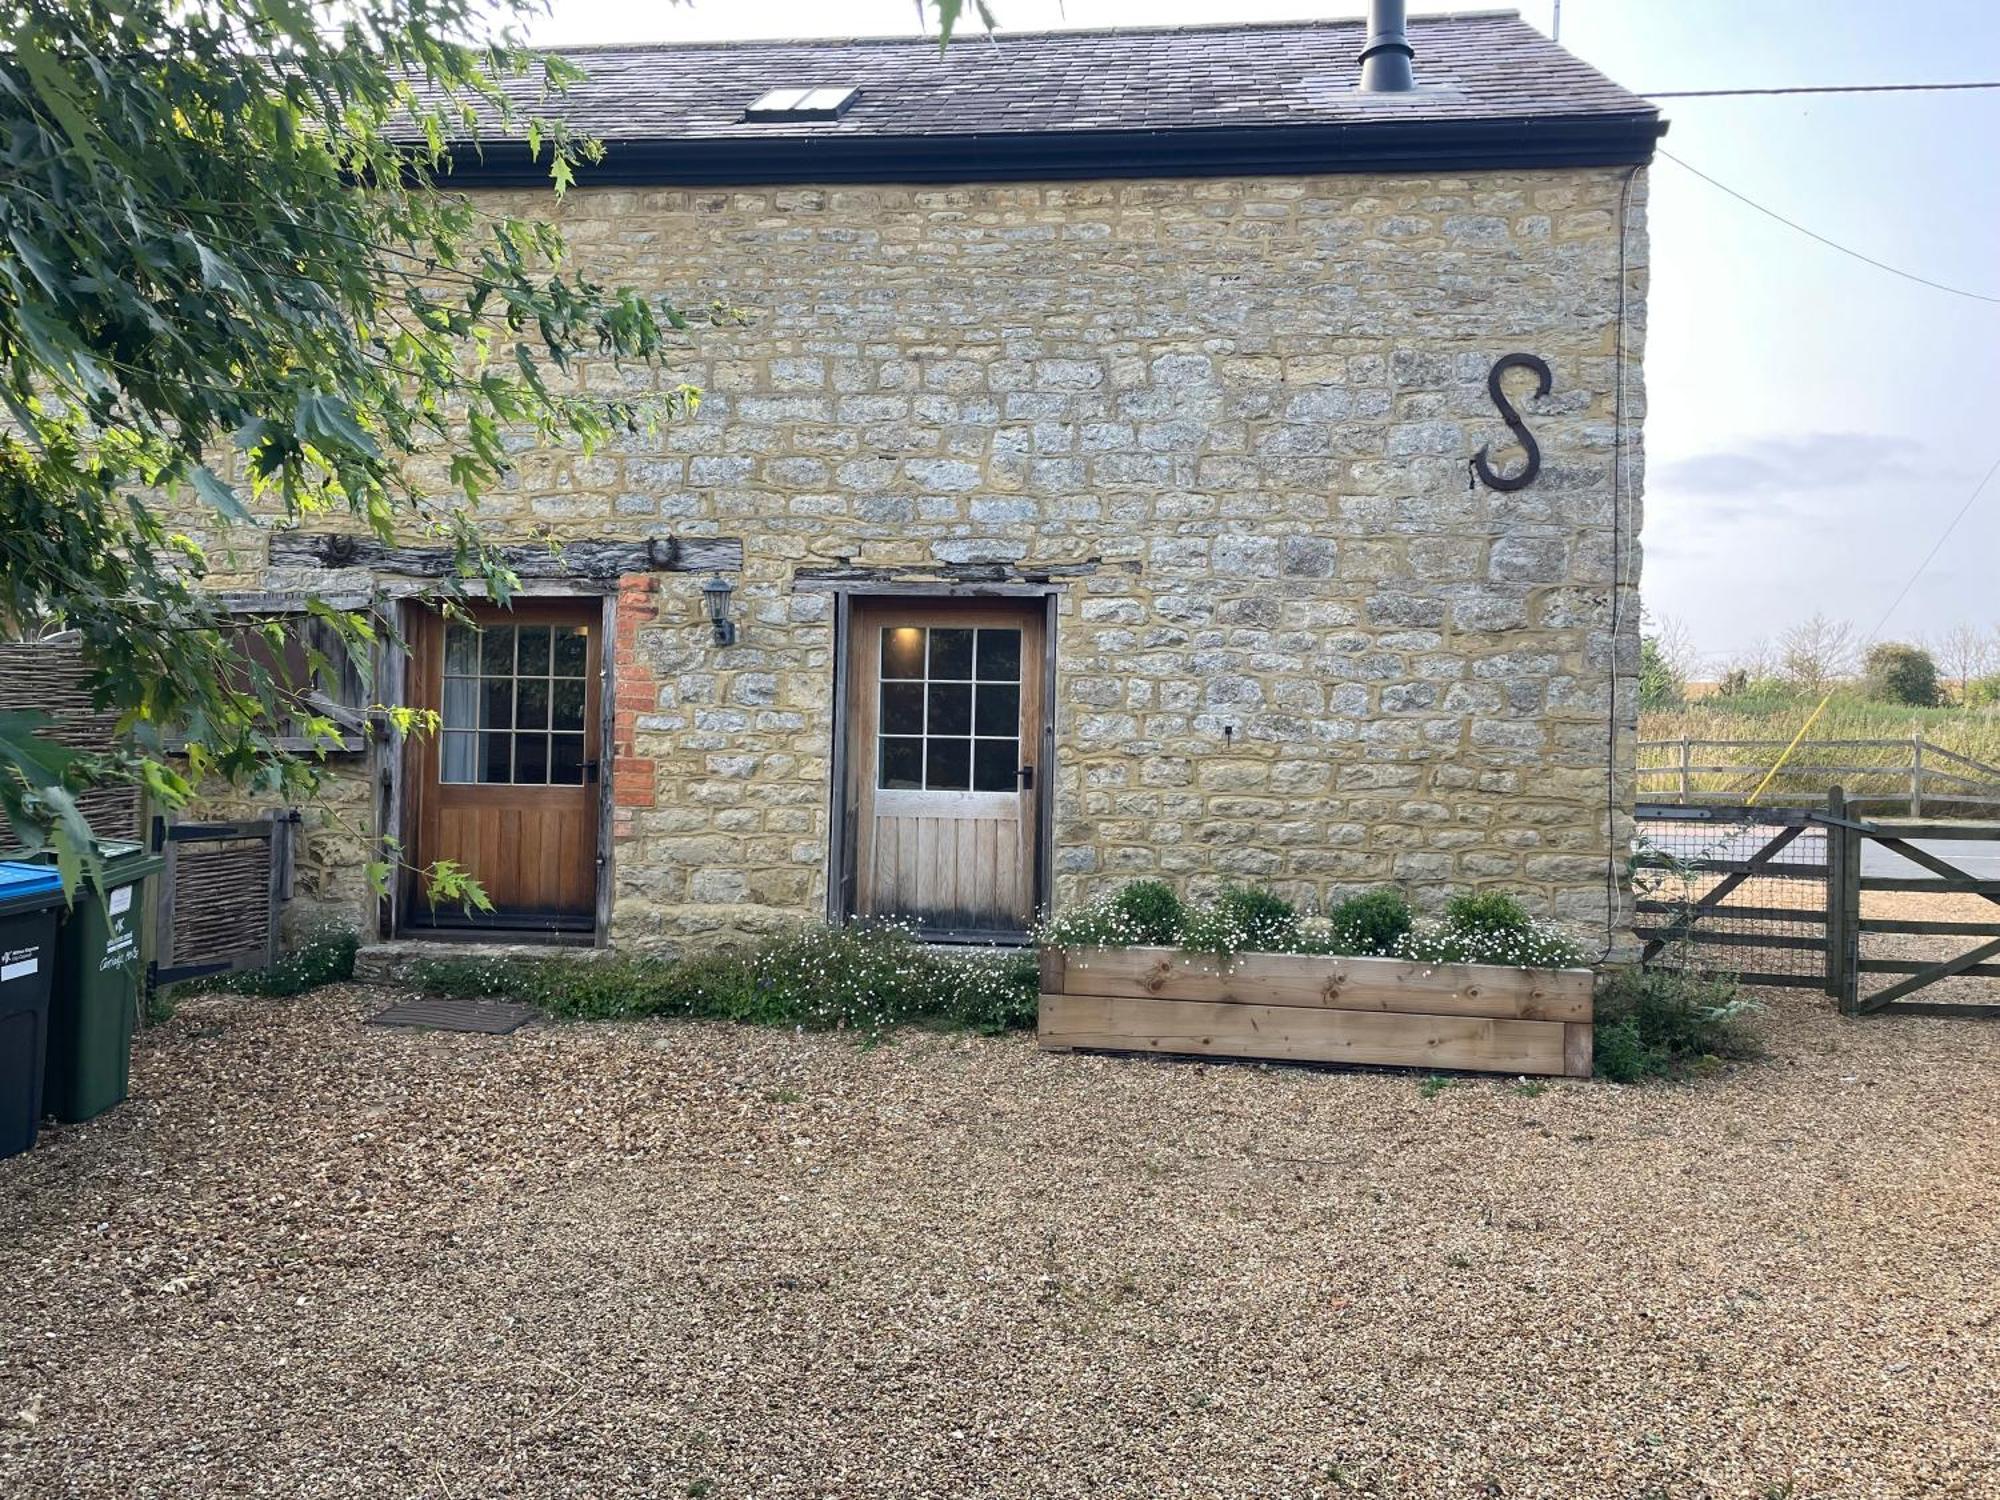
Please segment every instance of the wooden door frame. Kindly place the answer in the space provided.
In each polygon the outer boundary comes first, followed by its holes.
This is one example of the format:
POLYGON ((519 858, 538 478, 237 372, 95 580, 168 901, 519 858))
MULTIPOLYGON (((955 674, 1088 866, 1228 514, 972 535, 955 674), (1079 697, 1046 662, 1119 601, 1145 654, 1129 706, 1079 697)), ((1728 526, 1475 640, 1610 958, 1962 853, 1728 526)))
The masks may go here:
POLYGON ((858 846, 849 791, 852 767, 850 752, 850 707, 854 685, 850 668, 853 606, 877 603, 918 607, 953 600, 1018 603, 1026 610, 1039 600, 1042 608, 1041 738, 1034 821, 1035 853, 1031 864, 1034 910, 1046 909, 1052 888, 1054 786, 1056 775, 1056 671, 1059 586, 1028 584, 913 584, 894 586, 854 584, 831 587, 835 602, 826 915, 830 925, 845 925, 854 919, 850 894, 857 875, 858 846))
MULTIPOLYGON (((616 585, 584 580, 524 580, 519 595, 523 600, 573 604, 582 609, 595 603, 601 636, 599 675, 599 742, 596 817, 596 870, 591 947, 608 947, 614 884, 613 810, 615 805, 615 726, 616 585)), ((421 759, 417 737, 383 732, 370 745, 370 771, 375 790, 376 826, 385 839, 393 829, 406 857, 416 850, 416 800, 407 794, 421 759)), ((413 591, 387 605, 395 628, 376 650, 377 679, 386 706, 408 706, 415 663, 408 648, 412 623, 430 595, 413 591)), ((377 901, 376 920, 379 938, 529 942, 550 940, 532 931, 458 932, 407 926, 402 907, 402 878, 391 878, 388 896, 377 901)), ((481 603, 483 590, 468 590, 471 602, 481 603)), ((394 860, 386 845, 378 857, 394 860)))

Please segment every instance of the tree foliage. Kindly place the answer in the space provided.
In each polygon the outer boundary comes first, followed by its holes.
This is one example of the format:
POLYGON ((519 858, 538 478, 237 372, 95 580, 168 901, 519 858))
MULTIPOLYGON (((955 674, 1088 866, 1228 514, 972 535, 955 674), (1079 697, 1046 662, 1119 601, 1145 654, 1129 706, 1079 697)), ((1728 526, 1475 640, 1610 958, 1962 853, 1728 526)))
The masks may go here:
MULTIPOLYGON (((506 480, 512 439, 596 445, 659 416, 692 393, 670 390, 651 404, 579 393, 559 376, 584 358, 652 362, 686 322, 670 304, 578 274, 548 222, 489 213, 448 189, 452 146, 503 131, 526 139, 559 194, 595 147, 562 129, 558 101, 572 69, 484 35, 495 11, 472 0, 372 0, 323 7, 304 0, 0 0, 0 394, 9 420, 0 424, 0 614, 12 634, 79 633, 98 701, 120 711, 136 750, 109 763, 60 755, 17 715, 0 724, 0 795, 19 841, 55 841, 72 871, 84 831, 71 794, 90 777, 134 776, 171 804, 212 775, 282 796, 311 792, 314 762, 279 748, 283 732, 333 733, 302 682, 245 663, 241 639, 203 588, 219 547, 262 546, 253 529, 320 517, 375 532, 449 539, 462 578, 505 600, 514 580, 487 556, 469 517, 481 496, 506 480), (167 738, 184 735, 185 762, 164 755, 167 738)), ((369 613, 307 602, 359 659, 380 626, 369 613)), ((501 15, 520 15, 528 0, 500 0, 501 15)))
POLYGON ((1943 700, 1936 663, 1929 652, 1920 647, 1903 643, 1885 642, 1872 646, 1866 654, 1863 683, 1866 696, 1875 701, 1915 707, 1937 707, 1943 700))

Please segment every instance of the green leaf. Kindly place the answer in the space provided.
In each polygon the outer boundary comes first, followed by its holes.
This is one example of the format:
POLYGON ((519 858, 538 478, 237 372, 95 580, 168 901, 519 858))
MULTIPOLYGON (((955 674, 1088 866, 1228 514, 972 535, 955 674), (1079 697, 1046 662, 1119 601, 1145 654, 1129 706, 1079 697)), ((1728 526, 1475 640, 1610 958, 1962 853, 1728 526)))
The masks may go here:
POLYGON ((206 465, 198 465, 190 473, 191 482, 203 501, 229 521, 244 524, 253 523, 255 518, 238 496, 234 488, 225 482, 206 465))

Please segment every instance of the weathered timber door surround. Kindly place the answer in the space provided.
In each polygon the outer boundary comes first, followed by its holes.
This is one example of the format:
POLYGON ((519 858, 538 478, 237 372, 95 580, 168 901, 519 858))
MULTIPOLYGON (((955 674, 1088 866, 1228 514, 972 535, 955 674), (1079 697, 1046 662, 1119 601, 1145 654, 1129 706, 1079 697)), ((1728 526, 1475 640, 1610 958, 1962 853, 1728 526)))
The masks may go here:
POLYGON ((1042 895, 1047 742, 1046 598, 933 598, 853 599, 848 603, 837 737, 836 916, 909 920, 929 937, 962 940, 1022 938, 1029 930, 1042 895))
POLYGON ((441 714, 439 734, 411 736, 405 747, 404 833, 407 863, 399 906, 404 930, 491 929, 509 934, 590 937, 596 924, 600 839, 603 605, 597 598, 517 598, 509 608, 472 607, 469 622, 420 608, 411 612, 408 703, 441 714), (494 910, 470 915, 457 905, 433 907, 421 888, 421 871, 440 859, 455 861, 485 888, 494 910))

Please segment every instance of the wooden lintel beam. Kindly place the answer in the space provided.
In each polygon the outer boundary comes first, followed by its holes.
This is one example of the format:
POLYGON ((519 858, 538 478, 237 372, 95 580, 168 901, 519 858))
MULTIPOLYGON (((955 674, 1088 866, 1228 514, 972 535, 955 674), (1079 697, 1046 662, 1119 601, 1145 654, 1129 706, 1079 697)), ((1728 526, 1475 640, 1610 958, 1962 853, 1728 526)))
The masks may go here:
MULTIPOLYGON (((743 544, 739 538, 674 537, 631 540, 592 539, 567 542, 559 546, 509 545, 492 549, 500 561, 522 579, 613 578, 621 574, 660 571, 690 572, 737 571, 743 566, 743 544)), ((272 567, 323 570, 363 569, 378 573, 434 578, 457 575, 459 557, 453 546, 392 545, 375 538, 350 534, 279 531, 270 534, 269 560, 272 567)))

